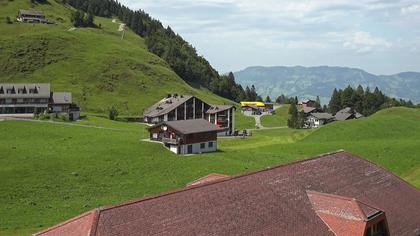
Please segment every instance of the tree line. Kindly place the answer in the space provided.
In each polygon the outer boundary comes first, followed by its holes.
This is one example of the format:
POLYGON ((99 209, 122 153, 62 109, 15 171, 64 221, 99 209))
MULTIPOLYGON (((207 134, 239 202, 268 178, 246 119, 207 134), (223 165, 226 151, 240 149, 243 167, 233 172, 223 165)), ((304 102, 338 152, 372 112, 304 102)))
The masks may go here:
MULTIPOLYGON (((170 66, 180 77, 191 85, 204 87, 221 96, 231 99, 235 101, 239 101, 246 97, 247 91, 235 82, 234 78, 229 75, 225 76, 220 76, 218 72, 214 69, 206 59, 198 54, 195 48, 187 42, 179 35, 174 32, 169 26, 165 28, 158 20, 154 19, 142 10, 133 11, 115 0, 62 0, 77 9, 97 16, 108 17, 116 16, 133 31, 144 38, 148 50, 165 60, 170 66), (226 89, 225 86, 231 86, 226 89)), ((247 94, 253 97, 255 94, 247 94)))
POLYGON ((355 90, 350 86, 344 89, 334 89, 333 93, 330 100, 328 107, 328 111, 333 114, 337 113, 340 110, 349 107, 365 116, 368 116, 382 109, 393 107, 402 106, 414 108, 415 106, 411 101, 407 101, 403 99, 398 99, 387 96, 376 87, 372 92, 368 86, 365 90, 360 84, 355 90))

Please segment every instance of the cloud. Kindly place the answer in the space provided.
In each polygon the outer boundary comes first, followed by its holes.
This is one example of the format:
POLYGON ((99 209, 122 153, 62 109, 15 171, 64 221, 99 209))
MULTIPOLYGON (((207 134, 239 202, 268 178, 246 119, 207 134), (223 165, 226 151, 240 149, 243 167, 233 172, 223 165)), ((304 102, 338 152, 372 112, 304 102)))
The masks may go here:
POLYGON ((401 8, 401 14, 403 15, 407 15, 416 13, 420 13, 420 5, 411 5, 401 8))
MULTIPOLYGON (((143 9, 152 16, 160 20, 164 25, 168 25, 188 41, 218 69, 223 72, 247 66, 251 64, 278 64, 295 58, 296 64, 309 65, 315 63, 328 64, 331 56, 344 63, 355 66, 359 63, 361 57, 372 57, 381 55, 381 59, 395 60, 394 54, 409 54, 413 56, 410 60, 420 60, 417 54, 409 51, 418 51, 420 47, 416 41, 420 34, 418 23, 420 8, 420 0, 283 0, 170 0, 120 0, 124 4, 134 9, 143 9)), ((364 69, 377 68, 372 60, 371 64, 365 63, 361 65, 364 69)), ((394 63, 399 65, 408 64, 401 60, 394 63)))
POLYGON ((358 32, 350 33, 345 40, 343 44, 344 48, 354 49, 357 53, 369 53, 376 50, 382 50, 390 48, 393 44, 382 38, 372 36, 371 34, 367 32, 360 31, 358 32))

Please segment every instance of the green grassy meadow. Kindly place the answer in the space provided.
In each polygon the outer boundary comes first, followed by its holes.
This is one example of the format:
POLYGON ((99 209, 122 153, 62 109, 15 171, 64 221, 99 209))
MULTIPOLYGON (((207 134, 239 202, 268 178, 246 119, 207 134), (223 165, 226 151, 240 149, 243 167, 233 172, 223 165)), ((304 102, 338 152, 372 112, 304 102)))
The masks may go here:
POLYGON ((186 157, 174 155, 159 144, 140 141, 148 136, 145 125, 111 121, 100 117, 90 116, 85 120, 68 125, 27 121, 0 121, 0 201, 0 235, 20 235, 34 232, 100 206, 118 203, 182 187, 192 180, 214 172, 235 175, 340 149, 345 149, 373 161, 420 188, 420 109, 395 108, 382 111, 368 118, 344 122, 333 123, 316 130, 303 130, 279 129, 255 131, 253 136, 247 139, 235 138, 220 138, 219 143, 219 151, 215 153, 190 156, 186 157), (86 125, 108 128, 104 129, 73 126, 86 125))
POLYGON ((289 109, 290 105, 286 104, 281 107, 275 110, 275 114, 274 115, 262 116, 261 118, 261 122, 264 127, 278 127, 287 126, 288 114, 289 109))

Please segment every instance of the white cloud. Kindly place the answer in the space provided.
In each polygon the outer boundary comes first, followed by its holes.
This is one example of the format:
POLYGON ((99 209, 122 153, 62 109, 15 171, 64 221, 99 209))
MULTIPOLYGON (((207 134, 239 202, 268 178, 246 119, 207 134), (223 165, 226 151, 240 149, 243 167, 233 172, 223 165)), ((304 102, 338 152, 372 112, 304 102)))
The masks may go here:
POLYGON ((382 51, 389 48, 393 45, 392 43, 382 38, 373 36, 369 33, 367 32, 360 31, 356 32, 350 33, 344 35, 344 38, 343 47, 346 48, 354 50, 358 53, 369 53, 375 51, 382 51))
MULTIPOLYGON (((143 9, 152 16, 162 21, 163 25, 170 25, 172 29, 186 39, 218 69, 222 71, 228 71, 234 68, 242 68, 252 64, 270 63, 276 65, 281 57, 283 62, 295 58, 293 63, 307 65, 313 61, 320 64, 326 64, 330 62, 325 54, 331 55, 338 61, 351 65, 359 63, 361 57, 377 57, 381 54, 380 60, 394 60, 394 64, 403 65, 408 63, 402 60, 396 61, 394 54, 409 54, 413 56, 410 61, 419 60, 418 55, 409 51, 418 52, 420 47, 416 41, 420 34, 420 30, 417 29, 420 9, 420 0, 260 0, 144 0, 120 0, 124 4, 134 9, 143 9)), ((378 68, 373 59, 371 65, 365 63, 359 67, 367 68, 378 68)))
POLYGON ((407 15, 416 13, 420 13, 420 5, 411 5, 401 8, 401 11, 402 15, 407 15))

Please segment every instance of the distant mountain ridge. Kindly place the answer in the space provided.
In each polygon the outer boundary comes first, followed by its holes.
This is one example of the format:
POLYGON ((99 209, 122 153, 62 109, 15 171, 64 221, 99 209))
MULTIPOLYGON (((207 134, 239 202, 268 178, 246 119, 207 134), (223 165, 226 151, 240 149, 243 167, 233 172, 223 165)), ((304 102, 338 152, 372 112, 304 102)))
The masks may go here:
POLYGON ((416 72, 404 72, 393 75, 375 75, 360 69, 355 68, 322 66, 314 67, 309 67, 297 66, 293 67, 279 66, 272 67, 254 66, 234 73, 237 82, 244 86, 255 85, 258 93, 265 97, 268 95, 273 99, 282 94, 293 96, 313 98, 319 95, 324 103, 328 101, 334 88, 344 88, 350 85, 354 87, 360 85, 374 89, 376 86, 389 96, 398 98, 409 99, 416 103, 420 103, 420 73, 416 72))

